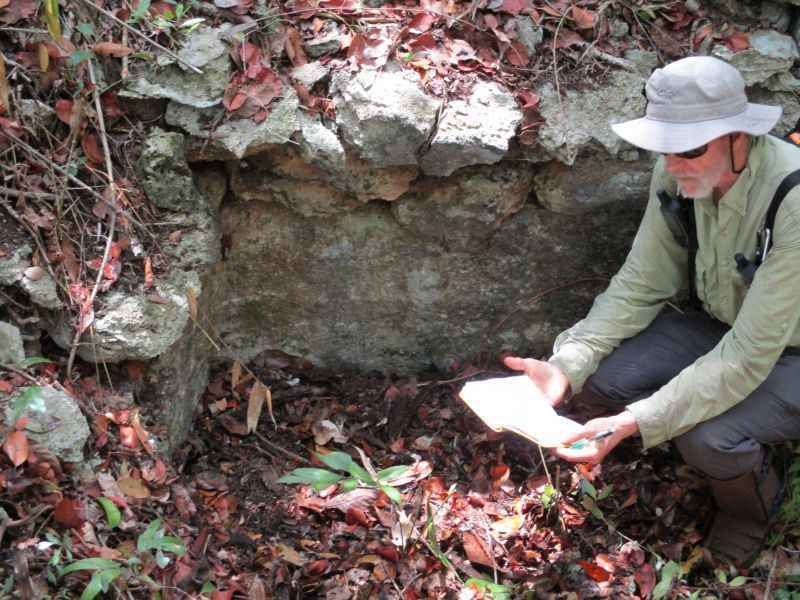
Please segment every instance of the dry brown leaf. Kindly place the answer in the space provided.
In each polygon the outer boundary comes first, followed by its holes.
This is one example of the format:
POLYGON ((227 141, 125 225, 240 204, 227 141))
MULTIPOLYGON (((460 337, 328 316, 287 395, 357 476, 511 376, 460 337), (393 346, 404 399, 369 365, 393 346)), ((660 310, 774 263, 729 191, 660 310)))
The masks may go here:
POLYGON ((48 49, 44 44, 39 44, 37 48, 37 53, 39 68, 43 73, 47 71, 49 67, 49 63, 50 59, 48 49))
POLYGON ((81 145, 85 155, 89 161, 97 165, 101 165, 104 160, 103 152, 100 147, 100 142, 97 134, 93 132, 90 132, 83 136, 81 141, 81 145))
POLYGON ((491 529, 502 535, 509 535, 517 532, 522 526, 524 522, 524 515, 518 514, 498 520, 491 525, 491 529))
POLYGON ((495 563, 491 555, 491 549, 486 540, 482 539, 479 535, 471 531, 467 531, 462 534, 462 543, 467 557, 471 562, 481 564, 490 567, 494 567, 495 563))
POLYGON ((150 497, 150 491, 141 480, 130 477, 121 477, 117 482, 119 487, 126 496, 137 499, 144 499, 150 497))
POLYGON ((281 557, 288 562, 296 566, 301 566, 305 565, 307 561, 301 557, 297 551, 292 548, 282 544, 277 544, 276 549, 278 550, 281 557))
POLYGON ((144 289, 151 289, 154 284, 154 276, 153 274, 151 258, 147 256, 144 261, 144 289))
POLYGON ((53 516, 55 521, 64 527, 78 529, 86 522, 86 508, 84 502, 76 499, 64 498, 55 506, 53 516))
POLYGON ((260 417, 267 395, 267 389, 260 381, 256 381, 252 387, 248 400, 247 415, 247 434, 256 431, 260 417))
POLYGON ((596 19, 596 14, 588 10, 576 6, 572 6, 570 15, 575 22, 579 29, 590 29, 594 27, 596 19))
POLYGON ((11 460, 15 467, 19 466, 27 460, 29 455, 29 446, 26 434, 22 431, 13 431, 6 439, 3 445, 3 448, 6 454, 11 460))
POLYGON ((110 42, 101 42, 93 45, 93 51, 97 54, 107 56, 111 56, 119 58, 129 55, 135 51, 133 49, 118 43, 110 42))
MULTIPOLYGON (((231 371, 231 387, 235 392, 235 389, 238 385, 240 381, 242 370, 241 363, 237 360, 235 360, 232 366, 231 371)), ((252 390, 251 393, 252 396, 252 390)))
MULTIPOLYGON (((9 104, 9 87, 6 74, 6 62, 1 52, 0 54, 0 114, 8 112, 9 104)), ((0 0, 1 3, 4 0, 0 0)))
POLYGON ((194 291, 190 286, 186 288, 187 299, 189 307, 191 319, 196 322, 197 321, 198 311, 197 297, 194 291))
POLYGON ((220 414, 218 418, 221 425, 231 434, 239 436, 246 436, 249 432, 246 424, 239 421, 230 415, 226 414, 220 414))

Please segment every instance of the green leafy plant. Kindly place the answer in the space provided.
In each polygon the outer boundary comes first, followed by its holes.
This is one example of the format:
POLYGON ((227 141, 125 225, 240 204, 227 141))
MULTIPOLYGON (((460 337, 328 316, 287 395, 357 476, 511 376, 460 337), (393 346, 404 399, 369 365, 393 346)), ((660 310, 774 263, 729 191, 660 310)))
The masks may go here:
POLYGON ((42 388, 38 386, 31 386, 24 389, 23 392, 16 397, 12 404, 12 422, 15 423, 26 411, 41 412, 45 412, 46 408, 42 394, 42 388))
MULTIPOLYGON (((154 561, 161 568, 165 568, 172 560, 167 554, 182 556, 185 552, 184 544, 179 538, 167 535, 161 524, 161 519, 154 519, 137 539, 137 553, 125 561, 104 559, 95 557, 73 561, 67 536, 64 541, 51 534, 47 534, 48 544, 58 546, 49 562, 50 566, 56 568, 57 575, 56 579, 77 571, 89 571, 93 574, 81 595, 81 600, 92 600, 102 592, 106 592, 118 578, 139 580, 152 589, 157 589, 159 584, 138 569, 146 561, 154 561), (62 557, 61 550, 65 550, 66 566, 61 567, 62 557)), ((115 527, 121 519, 120 511, 106 497, 97 500, 104 509, 110 526, 115 527)))
POLYGON ((315 456, 326 465, 337 471, 342 471, 347 475, 319 468, 299 468, 294 470, 278 479, 278 483, 291 484, 306 484, 318 491, 337 483, 343 492, 351 491, 357 487, 372 487, 382 491, 396 504, 402 503, 402 497, 398 489, 392 486, 388 482, 406 473, 409 467, 402 465, 394 466, 372 473, 363 467, 357 464, 349 454, 342 452, 335 451, 324 455, 317 453, 315 456))
POLYGON ((597 519, 605 521, 605 517, 603 511, 599 508, 598 503, 608 497, 613 491, 613 485, 605 486, 602 490, 598 491, 592 483, 586 479, 581 479, 580 484, 580 489, 583 494, 581 502, 584 507, 597 519))
POLYGON ((475 578, 470 578, 465 582, 465 586, 476 589, 484 594, 488 592, 493 600, 512 600, 514 590, 512 586, 499 584, 486 580, 475 578))
POLYGON ((652 595, 653 600, 660 600, 666 597, 672 588, 675 580, 680 574, 681 565, 679 563, 672 561, 668 561, 660 570, 660 578, 658 584, 653 588, 652 595))

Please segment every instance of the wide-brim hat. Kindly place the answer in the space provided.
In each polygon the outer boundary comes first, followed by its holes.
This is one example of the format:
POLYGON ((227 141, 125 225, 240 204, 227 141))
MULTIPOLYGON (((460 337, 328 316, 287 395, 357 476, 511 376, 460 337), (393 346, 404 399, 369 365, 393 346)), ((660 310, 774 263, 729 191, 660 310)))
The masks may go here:
POLYGON ((710 56, 684 58, 654 71, 646 83, 647 110, 644 117, 612 125, 612 131, 634 146, 659 153, 670 154, 680 153, 700 147, 714 139, 730 133, 741 132, 753 135, 767 134, 778 121, 782 113, 782 107, 747 102, 744 80, 735 67, 710 56))

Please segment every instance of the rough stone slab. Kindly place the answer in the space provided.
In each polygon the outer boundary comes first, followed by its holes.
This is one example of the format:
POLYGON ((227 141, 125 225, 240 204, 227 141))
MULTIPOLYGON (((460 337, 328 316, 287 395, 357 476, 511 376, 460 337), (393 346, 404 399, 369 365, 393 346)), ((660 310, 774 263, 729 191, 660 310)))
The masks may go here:
POLYGON ((788 71, 800 55, 798 51, 797 44, 792 37, 769 30, 763 30, 750 33, 750 48, 733 54, 727 47, 719 45, 714 47, 712 55, 728 62, 740 71, 748 87, 764 81, 776 74, 788 71))
POLYGON ((146 195, 157 207, 173 211, 191 211, 205 208, 205 198, 198 193, 193 184, 192 174, 185 157, 185 142, 182 134, 154 128, 144 142, 144 147, 136 167, 136 171, 146 195))
POLYGON ((303 45, 307 54, 313 58, 317 58, 326 54, 336 52, 340 49, 340 33, 337 25, 333 21, 328 21, 322 31, 318 36, 305 41, 303 45))
POLYGON ((452 100, 442 112, 437 130, 428 150, 420 160, 423 172, 430 175, 447 176, 463 166, 495 163, 503 158, 523 116, 513 95, 494 82, 482 82, 475 85, 467 100, 452 100))
POLYGON ((27 245, 23 245, 16 250, 12 256, 0 258, 0 285, 5 285, 7 286, 15 284, 23 278, 25 269, 30 266, 31 248, 27 245))
POLYGON ((51 276, 49 272, 45 270, 40 279, 33 280, 24 275, 19 281, 19 285, 29 296, 34 303, 44 308, 51 310, 58 310, 62 308, 63 304, 58 296, 56 283, 51 276))
POLYGON ((202 74, 198 74, 174 63, 168 65, 161 70, 146 71, 131 78, 125 88, 120 93, 121 98, 130 95, 133 99, 152 98, 165 98, 195 108, 207 108, 220 103, 231 74, 231 68, 226 46, 222 41, 222 35, 231 27, 227 24, 213 29, 206 28, 194 32, 184 45, 184 57, 202 70, 202 74))
MULTIPOLYGON (((37 395, 40 399, 21 415, 29 418, 25 431, 27 436, 49 450, 64 462, 74 463, 83 461, 83 448, 88 440, 90 432, 87 422, 75 400, 66 393, 50 387, 41 387, 37 395)), ((12 426, 14 398, 0 394, 0 404, 5 404, 5 426, 12 426)))
POLYGON ((344 71, 337 71, 332 77, 331 91, 336 102, 337 112, 337 124, 342 135, 361 157, 379 167, 417 165, 417 153, 428 138, 434 125, 440 102, 426 95, 419 86, 419 75, 407 70, 396 71, 390 64, 386 71, 379 72, 363 69, 353 76, 344 71))
POLYGON ((534 177, 534 189, 539 203, 549 210, 560 213, 571 214, 581 213, 611 203, 640 201, 648 196, 653 162, 648 153, 641 153, 645 157, 635 162, 624 162, 600 155, 581 156, 569 167, 555 160, 538 170, 534 177))
POLYGON ((298 121, 300 130, 299 139, 300 148, 306 161, 323 169, 330 172, 341 172, 345 169, 346 155, 345 150, 337 135, 322 123, 318 115, 310 116, 301 111, 298 114, 298 121))
POLYGON ((613 157, 623 148, 624 142, 611 131, 611 124, 639 117, 644 114, 645 100, 641 93, 645 80, 641 74, 620 71, 612 74, 605 85, 597 89, 580 92, 567 89, 560 101, 552 84, 548 83, 540 88, 540 112, 545 122, 539 130, 538 140, 543 149, 566 164, 572 165, 578 155, 586 146, 605 149, 613 157))
POLYGON ((286 144, 299 127, 298 117, 299 101, 294 89, 285 85, 282 90, 283 97, 272 104, 268 117, 262 123, 257 123, 251 119, 241 119, 224 122, 214 129, 212 137, 207 125, 218 121, 223 115, 224 109, 196 109, 173 101, 167 106, 166 119, 168 124, 182 129, 197 139, 195 145, 201 149, 197 153, 189 149, 187 159, 192 160, 216 160, 239 159, 261 152, 270 146, 286 144))
POLYGON ((6 322, 0 321, 0 364, 6 364, 13 365, 20 364, 25 358, 24 347, 20 331, 16 326, 6 322))
POLYGON ((291 77, 295 80, 310 88, 318 82, 326 78, 330 72, 330 67, 318 61, 314 61, 298 67, 294 68, 291 73, 291 77))

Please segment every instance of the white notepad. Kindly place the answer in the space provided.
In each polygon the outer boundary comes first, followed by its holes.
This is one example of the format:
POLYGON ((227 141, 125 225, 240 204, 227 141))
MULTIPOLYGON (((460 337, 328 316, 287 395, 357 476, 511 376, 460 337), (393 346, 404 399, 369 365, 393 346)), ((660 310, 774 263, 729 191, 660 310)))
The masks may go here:
POLYGON ((571 435, 583 428, 580 424, 568 418, 558 415, 528 376, 516 376, 469 382, 460 391, 460 398, 492 429, 499 432, 505 430, 513 432, 544 447, 557 447, 571 435))

